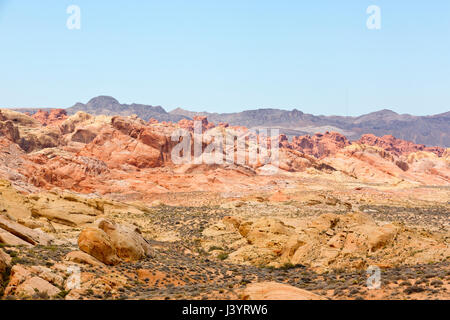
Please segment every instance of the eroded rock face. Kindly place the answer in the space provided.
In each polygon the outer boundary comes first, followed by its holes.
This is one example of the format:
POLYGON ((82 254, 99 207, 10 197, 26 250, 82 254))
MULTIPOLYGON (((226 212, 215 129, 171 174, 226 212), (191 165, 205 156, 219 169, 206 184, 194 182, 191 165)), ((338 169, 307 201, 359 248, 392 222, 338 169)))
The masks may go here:
POLYGON ((439 157, 434 153, 427 152, 423 151, 418 151, 420 152, 411 153, 405 161, 408 164, 409 172, 421 178, 422 181, 426 183, 431 183, 430 178, 435 177, 435 179, 440 179, 444 182, 450 181, 450 162, 448 157, 446 157, 444 152, 443 157, 439 157))
POLYGON ((23 297, 31 297, 37 293, 41 293, 45 294, 49 297, 53 297, 62 291, 47 281, 39 277, 33 277, 20 284, 16 289, 16 295, 23 297))
MULTIPOLYGON (((11 230, 16 230, 16 236, 21 238, 26 237, 18 235, 20 230, 25 230, 29 229, 26 234, 35 234, 40 231, 32 229, 42 229, 49 225, 49 221, 63 225, 75 227, 84 225, 95 221, 96 217, 105 213, 105 206, 110 209, 117 205, 112 202, 102 199, 82 197, 73 193, 39 193, 27 195, 18 192, 10 183, 0 180, 0 191, 3 195, 0 199, 0 208, 6 214, 17 220, 17 222, 8 220, 0 215, 0 221, 4 221, 5 229, 7 224, 11 230), (39 220, 44 218, 44 221, 39 220)), ((33 244, 27 237, 22 239, 33 244)), ((33 239, 37 237, 36 234, 33 239)))
POLYGON ((365 267, 369 257, 380 249, 389 245, 399 245, 400 250, 402 245, 394 241, 399 231, 399 227, 391 224, 382 226, 378 226, 373 219, 364 214, 358 213, 353 213, 342 217, 334 214, 326 214, 313 221, 304 229, 300 233, 301 244, 296 250, 284 251, 284 259, 288 259, 293 264, 301 264, 306 263, 318 269, 329 266, 344 266, 357 269, 365 267))
POLYGON ((45 126, 58 125, 65 121, 68 118, 66 110, 62 109, 54 109, 49 112, 40 110, 32 116, 32 117, 43 125, 45 126))
POLYGON ((36 195, 34 197, 35 202, 32 209, 31 208, 32 217, 37 218, 45 218, 53 222, 72 227, 81 226, 94 222, 95 218, 103 213, 101 202, 96 203, 95 199, 83 199, 74 195, 67 194, 60 197, 48 195, 48 197, 36 195))
POLYGON ((13 142, 19 142, 20 137, 20 133, 18 127, 14 125, 13 121, 8 120, 6 121, 1 121, 0 124, 0 134, 9 140, 13 142))
POLYGON ((433 153, 423 151, 416 153, 410 153, 408 157, 404 156, 399 157, 379 147, 354 143, 334 155, 323 159, 323 162, 337 170, 364 182, 377 181, 381 183, 398 184, 404 182, 419 185, 447 185, 450 181, 448 178, 450 167, 444 157, 439 157, 433 153))
POLYGON ((71 116, 64 121, 61 125, 61 131, 63 135, 67 134, 72 133, 75 131, 76 127, 86 122, 88 122, 94 119, 94 117, 84 112, 77 112, 75 115, 71 116))
POLYGON ((5 244, 11 246, 18 246, 31 247, 34 246, 30 243, 25 241, 11 233, 6 231, 2 229, 0 229, 0 243, 5 244))
POLYGON ((244 222, 240 224, 238 229, 240 234, 245 238, 246 238, 249 244, 264 248, 272 248, 275 250, 281 250, 280 245, 288 241, 289 238, 295 235, 295 228, 286 225, 282 222, 278 220, 269 218, 263 218, 254 222, 250 221, 244 222))
MULTIPOLYGON (((52 238, 48 235, 41 231, 28 228, 22 225, 8 219, 4 217, 0 216, 0 231, 4 232, 5 231, 11 234, 17 238, 23 241, 32 245, 44 245, 44 246, 48 245, 52 242, 52 238)), ((8 239, 7 234, 6 237, 8 239)))
POLYGON ((160 134, 137 119, 117 117, 112 118, 112 127, 106 127, 101 130, 96 138, 83 149, 80 154, 104 161, 111 168, 119 168, 124 165, 129 165, 138 168, 153 168, 161 166, 168 161, 170 156, 171 144, 165 135, 160 134))
POLYGON ((411 262, 418 263, 424 263, 446 260, 450 255, 450 247, 441 240, 430 238, 424 239, 422 234, 410 230, 398 225, 392 224, 379 225, 368 215, 356 212, 345 215, 325 214, 309 222, 303 223, 296 227, 287 225, 281 221, 273 218, 264 218, 247 221, 243 221, 238 218, 225 218, 223 223, 240 235, 243 241, 233 235, 230 239, 238 246, 230 245, 236 250, 229 255, 228 260, 234 263, 247 264, 258 266, 264 265, 276 267, 280 267, 286 264, 308 266, 320 272, 337 268, 346 268, 350 270, 361 269, 373 264, 388 265, 392 266, 411 262), (413 253, 411 248, 427 251, 427 255, 418 256, 413 253))
MULTIPOLYGON (((26 230, 26 234, 32 234, 36 237, 41 237, 41 231, 52 232, 52 223, 61 227, 84 227, 90 225, 101 216, 114 214, 119 215, 127 213, 132 213, 140 215, 147 210, 145 205, 138 203, 124 203, 110 200, 96 196, 85 196, 71 192, 45 192, 30 194, 26 195, 13 188, 10 182, 0 180, 0 211, 4 214, 0 214, 0 221, 3 221, 4 228, 9 228, 17 233, 16 237, 28 242, 28 238, 24 238, 19 233, 20 230, 26 230)), ((12 234, 7 237, 12 241, 21 241, 14 238, 12 234)), ((2 233, 1 237, 5 237, 2 233)))
MULTIPOLYGON (((119 273, 106 274, 102 276, 99 276, 93 273, 85 273, 81 275, 81 284, 80 288, 72 289, 65 299, 68 300, 81 300, 86 299, 86 292, 90 292, 95 295, 101 295, 105 293, 113 293, 117 294, 121 290, 127 285, 127 278, 123 274, 119 273)), ((66 289, 69 290, 69 289, 66 285, 66 289)))
POLYGON ((441 147, 427 147, 423 145, 416 144, 412 142, 398 139, 391 135, 387 135, 382 137, 378 137, 372 134, 366 134, 360 138, 357 142, 358 143, 381 148, 398 156, 403 155, 408 155, 415 152, 421 151, 425 151, 433 153, 441 157, 445 151, 445 149, 441 147))
POLYGON ((50 298, 54 297, 62 291, 57 287, 63 285, 64 280, 61 276, 54 273, 48 268, 40 266, 29 267, 20 265, 16 265, 11 268, 10 280, 4 294, 6 296, 15 296, 19 298, 33 298, 37 295, 39 295, 50 298))
POLYGON ((41 125, 38 121, 27 115, 9 110, 1 110, 0 121, 0 132, 10 140, 20 146, 22 150, 28 153, 46 148, 55 147, 59 145, 60 131, 57 127, 46 127, 41 125))
MULTIPOLYGON (((178 122, 179 127, 185 130, 192 132, 194 132, 194 128, 195 122, 199 123, 201 128, 202 132, 205 132, 213 128, 215 128, 215 124, 211 123, 209 123, 207 117, 205 116, 196 116, 191 120, 183 119, 178 122)), ((219 125, 222 127, 228 127, 229 125, 222 123, 219 125)))
POLYGON ((128 226, 117 224, 109 220, 104 219, 100 219, 93 224, 97 227, 93 227, 83 230, 79 237, 78 242, 80 250, 91 255, 102 262, 108 265, 114 265, 124 261, 137 261, 142 259, 151 255, 151 250, 150 246, 140 233, 139 229, 128 226))
POLYGON ((50 188, 55 186, 74 191, 88 193, 92 192, 94 188, 92 186, 101 177, 107 175, 110 171, 105 162, 91 157, 74 155, 68 152, 57 149, 46 149, 28 156, 29 161, 23 169, 26 174, 30 177, 28 181, 41 188, 50 188))
POLYGON ((313 168, 319 171, 328 173, 336 171, 333 167, 324 163, 320 161, 316 158, 312 156, 303 153, 299 151, 285 148, 280 150, 279 165, 278 164, 279 169, 289 172, 302 172, 307 171, 307 169, 313 168))
POLYGON ((450 156, 450 148, 447 148, 442 156, 443 158, 447 159, 447 162, 449 162, 450 156))
POLYGON ((31 128, 35 127, 39 127, 39 122, 34 119, 31 117, 25 114, 7 109, 1 109, 0 112, 0 121, 10 121, 16 125, 22 127, 27 127, 31 128))

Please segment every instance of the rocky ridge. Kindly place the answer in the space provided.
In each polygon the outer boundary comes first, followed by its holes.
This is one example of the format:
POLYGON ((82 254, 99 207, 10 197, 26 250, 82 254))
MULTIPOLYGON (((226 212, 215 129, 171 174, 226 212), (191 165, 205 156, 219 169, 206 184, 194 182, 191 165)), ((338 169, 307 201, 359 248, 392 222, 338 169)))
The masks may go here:
MULTIPOLYGON (((122 104, 112 97, 106 96, 100 96, 92 99, 86 104, 78 103, 66 110, 69 115, 73 115, 80 111, 95 115, 122 116, 131 116, 136 115, 140 118, 148 121, 153 118, 159 121, 170 122, 177 122, 183 119, 191 120, 198 116, 206 117, 214 123, 228 123, 232 126, 238 126, 250 128, 274 128, 279 129, 281 133, 290 137, 305 135, 313 135, 318 132, 322 133, 334 131, 344 135, 353 140, 357 140, 366 134, 372 134, 380 137, 390 135, 419 144, 440 146, 446 148, 450 147, 449 140, 449 134, 450 112, 429 116, 414 116, 407 114, 398 114, 390 110, 382 110, 357 117, 331 116, 322 116, 307 114, 296 109, 291 110, 267 109, 248 110, 235 113, 223 113, 193 112, 179 108, 167 113, 162 107, 139 104, 122 104)), ((37 112, 41 109, 16 109, 16 111, 25 112, 32 114, 37 112)), ((43 109, 47 112, 51 112, 51 109, 43 109)))

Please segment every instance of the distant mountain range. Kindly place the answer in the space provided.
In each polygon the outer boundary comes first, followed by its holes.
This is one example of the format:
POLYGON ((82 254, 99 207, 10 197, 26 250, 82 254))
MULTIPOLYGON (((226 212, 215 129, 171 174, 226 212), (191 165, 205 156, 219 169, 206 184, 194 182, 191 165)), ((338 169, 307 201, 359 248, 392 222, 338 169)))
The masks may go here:
MULTIPOLYGON (((91 99, 87 104, 79 103, 67 109, 68 115, 81 111, 96 115, 119 115, 126 116, 134 114, 145 120, 152 118, 162 121, 178 122, 182 119, 191 119, 195 116, 207 116, 209 121, 215 123, 226 122, 234 126, 245 126, 249 128, 278 128, 281 132, 289 136, 310 134, 314 134, 319 132, 334 131, 338 132, 353 140, 357 140, 364 134, 372 133, 378 136, 392 135, 398 138, 429 146, 437 146, 450 147, 450 112, 431 116, 423 116, 401 115, 389 110, 383 110, 357 117, 329 116, 318 116, 307 114, 295 109, 290 111, 275 109, 266 109, 250 110, 237 113, 222 113, 192 112, 181 108, 168 112, 159 106, 136 104, 121 104, 113 97, 102 96, 91 99)), ((38 109, 15 109, 19 111, 34 113, 38 109)))
POLYGON ((432 116, 423 116, 401 115, 389 110, 384 110, 356 117, 328 116, 318 116, 307 114, 297 110, 289 111, 274 109, 262 109, 245 111, 238 113, 221 114, 213 113, 200 113, 192 112, 181 109, 176 109, 169 114, 191 117, 200 115, 207 116, 210 122, 227 122, 233 125, 239 125, 251 128, 262 127, 280 128, 282 132, 288 135, 314 134, 318 132, 335 131, 340 133, 353 140, 359 139, 362 135, 370 133, 380 136, 391 135, 401 139, 412 141, 419 144, 450 147, 450 112, 432 116))
POLYGON ((87 104, 79 103, 75 104, 74 106, 67 109, 68 114, 74 114, 79 111, 83 111, 95 115, 120 115, 124 116, 135 115, 142 119, 147 120, 154 118, 160 121, 168 121, 177 122, 188 117, 180 115, 173 115, 168 113, 160 106, 155 106, 139 104, 120 104, 115 98, 104 96, 100 96, 90 100, 87 104))

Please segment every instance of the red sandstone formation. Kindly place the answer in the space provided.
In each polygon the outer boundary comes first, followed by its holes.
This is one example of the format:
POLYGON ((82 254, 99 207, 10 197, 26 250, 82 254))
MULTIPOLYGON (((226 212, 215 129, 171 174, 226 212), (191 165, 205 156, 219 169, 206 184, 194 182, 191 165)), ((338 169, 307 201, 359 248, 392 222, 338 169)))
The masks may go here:
POLYGON ((398 156, 403 155, 407 155, 414 152, 423 151, 434 153, 439 156, 443 155, 446 149, 439 147, 427 147, 423 145, 416 144, 412 142, 399 139, 396 138, 391 135, 387 135, 382 137, 378 137, 372 134, 367 134, 362 136, 360 140, 356 143, 364 144, 370 146, 375 146, 381 148, 394 154, 398 156))
POLYGON ((281 146, 301 152, 315 157, 320 159, 321 158, 334 154, 340 150, 351 144, 349 140, 344 136, 338 133, 334 132, 327 132, 323 134, 318 133, 313 136, 304 136, 294 137, 290 143, 285 135, 281 135, 280 142, 281 146))
POLYGON ((205 132, 213 128, 215 128, 215 124, 211 123, 208 122, 207 117, 203 116, 198 116, 194 117, 194 120, 190 120, 184 119, 179 121, 178 123, 179 127, 188 131, 193 132, 194 132, 194 128, 195 122, 201 122, 202 128, 202 132, 205 132))
MULTIPOLYGON (((82 113, 70 117, 58 125, 59 121, 66 116, 64 112, 40 113, 34 117, 6 110, 0 113, 0 134, 2 145, 0 152, 0 179, 14 177, 15 182, 31 190, 33 186, 49 189, 56 187, 86 193, 143 195, 167 191, 182 192, 196 190, 237 190, 244 185, 258 185, 267 181, 261 175, 271 169, 258 162, 253 165, 229 164, 217 165, 197 164, 175 165, 171 160, 171 152, 177 143, 170 140, 172 132, 181 126, 193 132, 193 121, 183 119, 179 124, 149 123, 135 117, 95 117, 82 113)), ((304 172, 326 175, 336 173, 373 182, 395 182, 405 180, 420 183, 441 185, 450 183, 450 170, 447 163, 449 155, 439 148, 427 148, 392 138, 381 138, 366 136, 361 140, 364 144, 352 144, 341 134, 329 132, 312 136, 294 137, 290 143, 285 135, 280 136, 280 172, 304 172), (427 152, 435 150, 437 155, 427 152), (366 146, 373 143, 376 147, 366 146)), ((249 129, 219 124, 221 130, 245 132, 249 129)), ((202 117, 195 120, 201 121, 204 132, 215 126, 202 117)))
POLYGON ((102 128, 94 140, 88 144, 79 154, 101 160, 108 164, 108 168, 118 168, 125 164, 140 168, 151 168, 163 166, 165 162, 169 161, 171 148, 175 143, 170 141, 170 137, 164 135, 142 122, 122 117, 112 117, 111 126, 102 128))
POLYGON ((42 125, 47 126, 59 125, 65 120, 68 118, 67 113, 64 109, 54 109, 49 112, 40 110, 31 117, 38 121, 42 124, 42 125))

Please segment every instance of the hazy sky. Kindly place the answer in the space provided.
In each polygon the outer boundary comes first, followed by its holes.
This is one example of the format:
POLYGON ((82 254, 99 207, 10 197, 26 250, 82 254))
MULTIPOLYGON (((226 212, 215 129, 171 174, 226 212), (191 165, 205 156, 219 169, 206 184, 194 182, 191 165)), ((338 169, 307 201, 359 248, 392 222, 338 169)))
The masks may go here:
POLYGON ((69 107, 79 101, 84 103, 94 96, 111 95, 123 103, 135 102, 162 106, 168 110, 180 107, 198 111, 229 112, 266 107, 301 110, 308 113, 321 114, 357 115, 386 108, 399 112, 422 115, 450 111, 450 0, 419 1, 415 0, 291 0, 160 0, 156 1, 128 0, 57 0, 0 0, 0 107, 69 107), (73 3, 81 8, 81 30, 68 30, 66 8, 73 3), (366 27, 367 9, 371 4, 381 7, 381 30, 370 30, 366 27))

